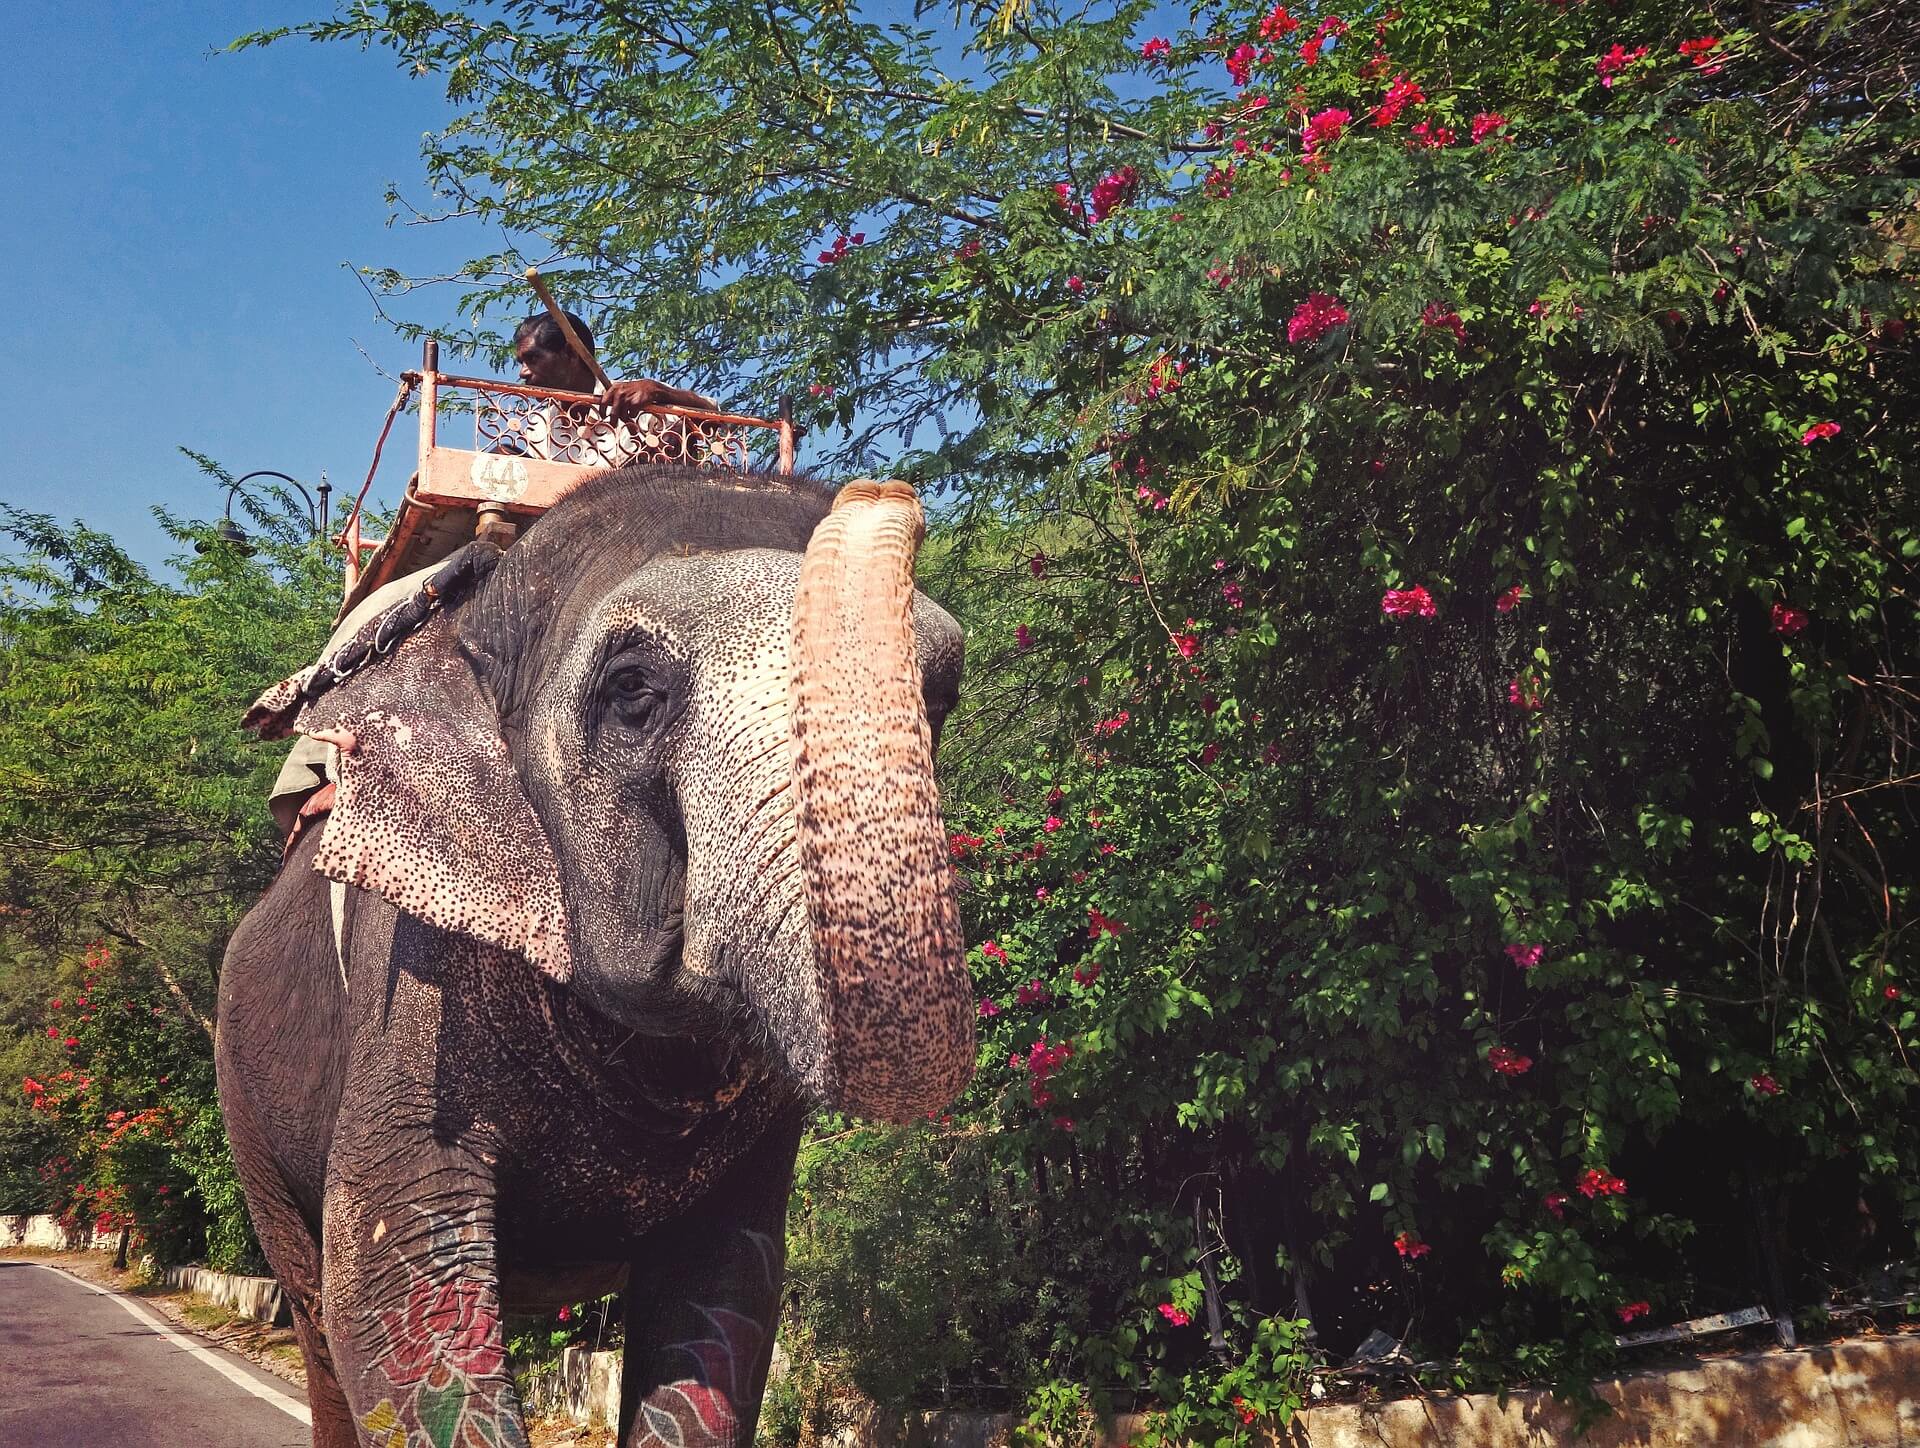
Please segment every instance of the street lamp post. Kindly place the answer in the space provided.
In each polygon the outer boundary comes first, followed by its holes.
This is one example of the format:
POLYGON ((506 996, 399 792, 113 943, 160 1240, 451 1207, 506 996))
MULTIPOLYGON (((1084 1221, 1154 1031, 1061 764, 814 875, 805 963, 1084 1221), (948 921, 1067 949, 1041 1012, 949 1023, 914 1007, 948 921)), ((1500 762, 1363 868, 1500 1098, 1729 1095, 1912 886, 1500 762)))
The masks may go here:
MULTIPOLYGON (((244 552, 252 552, 248 534, 232 519, 231 512, 234 497, 249 480, 264 476, 277 479, 297 490, 307 504, 312 538, 317 539, 322 536, 328 517, 328 501, 331 488, 323 472, 321 481, 317 486, 318 500, 297 480, 281 471, 261 469, 250 472, 235 480, 228 488, 221 523, 215 533, 215 539, 244 552)), ((207 544, 197 545, 197 551, 205 552, 207 544)))

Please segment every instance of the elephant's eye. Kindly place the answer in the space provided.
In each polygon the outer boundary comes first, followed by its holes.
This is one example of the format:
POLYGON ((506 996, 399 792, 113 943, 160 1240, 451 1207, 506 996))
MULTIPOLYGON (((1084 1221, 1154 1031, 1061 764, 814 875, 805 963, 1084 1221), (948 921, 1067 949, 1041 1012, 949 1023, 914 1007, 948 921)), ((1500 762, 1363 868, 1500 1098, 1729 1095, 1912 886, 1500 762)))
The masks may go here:
POLYGON ((607 696, 612 710, 621 721, 630 725, 643 724, 661 700, 661 692, 657 683, 645 669, 633 665, 616 669, 608 675, 606 682, 607 696))

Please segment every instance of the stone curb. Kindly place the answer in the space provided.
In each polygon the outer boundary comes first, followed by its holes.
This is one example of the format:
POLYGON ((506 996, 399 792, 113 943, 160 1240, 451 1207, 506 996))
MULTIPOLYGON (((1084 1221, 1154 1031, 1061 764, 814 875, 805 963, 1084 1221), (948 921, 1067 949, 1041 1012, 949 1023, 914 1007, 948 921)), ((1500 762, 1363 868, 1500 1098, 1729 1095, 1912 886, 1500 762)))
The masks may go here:
POLYGON ((228 1274, 197 1266, 174 1266, 161 1269, 161 1278, 168 1286, 204 1297, 241 1316, 277 1327, 291 1327, 291 1315, 280 1286, 274 1279, 228 1274))

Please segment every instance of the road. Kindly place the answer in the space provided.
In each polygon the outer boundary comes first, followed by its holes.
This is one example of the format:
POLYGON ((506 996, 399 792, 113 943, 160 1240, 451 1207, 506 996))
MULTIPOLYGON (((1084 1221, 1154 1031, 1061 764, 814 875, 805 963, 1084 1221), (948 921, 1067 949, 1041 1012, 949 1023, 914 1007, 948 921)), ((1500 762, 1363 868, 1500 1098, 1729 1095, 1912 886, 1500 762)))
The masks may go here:
POLYGON ((205 1448, 305 1448, 309 1441, 305 1395, 243 1359, 177 1329, 136 1300, 102 1292, 74 1278, 34 1262, 0 1260, 0 1448, 205 1448))

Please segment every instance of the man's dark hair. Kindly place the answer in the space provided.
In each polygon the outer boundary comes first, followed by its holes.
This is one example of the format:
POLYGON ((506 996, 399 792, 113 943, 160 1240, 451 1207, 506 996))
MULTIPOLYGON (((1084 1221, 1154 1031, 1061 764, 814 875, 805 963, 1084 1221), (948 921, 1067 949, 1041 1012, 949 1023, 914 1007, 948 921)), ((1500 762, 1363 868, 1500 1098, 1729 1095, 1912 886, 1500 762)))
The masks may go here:
MULTIPOLYGON (((526 318, 516 329, 513 340, 516 349, 524 337, 531 336, 538 350, 571 356, 571 351, 562 332, 551 315, 543 311, 526 318)), ((563 314, 589 353, 594 351, 594 339, 590 328, 577 316, 569 311, 563 314)))

